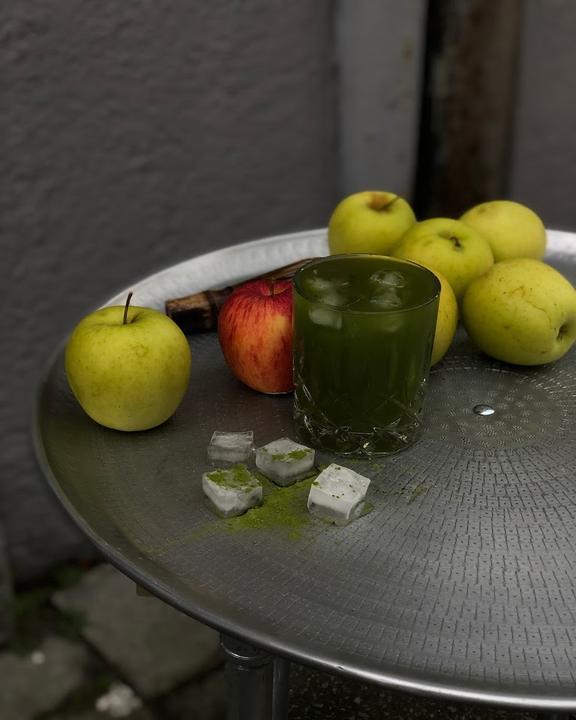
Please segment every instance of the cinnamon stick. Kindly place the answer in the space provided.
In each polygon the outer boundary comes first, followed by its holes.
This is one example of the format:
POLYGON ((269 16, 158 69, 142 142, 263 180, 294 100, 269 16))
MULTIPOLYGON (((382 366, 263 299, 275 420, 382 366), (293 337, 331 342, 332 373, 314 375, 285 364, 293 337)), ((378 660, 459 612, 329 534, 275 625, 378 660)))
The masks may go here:
MULTIPOLYGON (((238 287, 244 282, 218 289, 210 289, 178 298, 170 299, 165 302, 165 311, 168 316, 173 319, 186 334, 212 330, 216 329, 218 314, 227 297, 238 287)), ((291 279, 301 267, 309 262, 314 258, 307 258, 268 272, 251 279, 277 280, 282 279, 291 279)))

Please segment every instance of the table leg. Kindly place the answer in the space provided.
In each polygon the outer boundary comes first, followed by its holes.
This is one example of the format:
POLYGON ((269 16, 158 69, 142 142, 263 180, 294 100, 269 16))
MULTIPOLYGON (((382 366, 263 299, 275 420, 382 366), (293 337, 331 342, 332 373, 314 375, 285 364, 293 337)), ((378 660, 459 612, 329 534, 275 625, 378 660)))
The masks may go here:
POLYGON ((228 701, 228 720, 286 720, 288 710, 289 661, 273 657, 256 647, 230 636, 221 635, 221 646, 227 658, 226 672, 229 696, 228 701))

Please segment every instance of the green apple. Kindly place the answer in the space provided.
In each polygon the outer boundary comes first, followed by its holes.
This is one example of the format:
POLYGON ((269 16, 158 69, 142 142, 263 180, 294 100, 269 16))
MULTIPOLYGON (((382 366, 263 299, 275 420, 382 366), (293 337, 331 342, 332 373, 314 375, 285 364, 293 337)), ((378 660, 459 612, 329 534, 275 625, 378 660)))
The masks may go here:
POLYGON ((191 354, 187 339, 176 323, 162 313, 146 307, 129 307, 130 295, 125 306, 104 307, 88 315, 76 326, 67 343, 65 355, 65 370, 72 392, 84 410, 93 420, 106 427, 126 431, 146 430, 159 425, 171 417, 182 400, 189 382, 191 362, 191 354))
POLYGON ((472 280, 486 272, 493 264, 493 256, 489 244, 478 232, 459 221, 447 218, 434 218, 417 223, 405 234, 393 252, 394 256, 411 260, 427 267, 444 275, 452 287, 457 299, 461 298, 466 288, 472 280))
POLYGON ((441 284, 441 288, 431 362, 432 367, 439 362, 444 356, 449 348, 456 332, 458 321, 458 306, 456 298, 451 286, 443 275, 437 271, 434 271, 441 284))
POLYGON ((404 234, 417 220, 408 202, 396 194, 382 191, 363 191, 344 198, 335 209, 330 219, 328 229, 328 241, 331 254, 350 253, 365 253, 388 254, 404 234))
POLYGON ((476 205, 461 216, 460 220, 476 230, 486 238, 490 245, 496 262, 504 260, 525 257, 540 259, 544 256, 547 240, 545 227, 539 217, 529 208, 519 203, 505 200, 497 200, 476 205))
POLYGON ((473 342, 485 353, 500 360, 519 365, 539 365, 557 360, 569 350, 576 338, 576 292, 570 282, 554 269, 541 261, 526 258, 505 261, 495 264, 490 271, 473 282, 467 290, 462 303, 462 312, 464 324, 473 342))

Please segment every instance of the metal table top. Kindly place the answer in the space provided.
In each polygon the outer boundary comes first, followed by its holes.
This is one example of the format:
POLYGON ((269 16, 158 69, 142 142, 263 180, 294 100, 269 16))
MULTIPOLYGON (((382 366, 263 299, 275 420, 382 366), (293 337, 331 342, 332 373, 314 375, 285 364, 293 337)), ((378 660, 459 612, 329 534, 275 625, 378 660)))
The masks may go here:
MULTIPOLYGON (((172 605, 209 624, 281 655, 385 685, 439 696, 555 710, 576 710, 576 350, 548 368, 519 368, 492 361, 473 350, 462 333, 445 360, 432 372, 427 401, 426 426, 421 440, 407 452, 376 462, 355 462, 354 468, 371 477, 372 512, 344 529, 310 520, 296 535, 283 527, 231 532, 203 503, 200 478, 206 466, 205 450, 213 429, 253 429, 258 446, 283 435, 292 435, 291 397, 267 397, 241 386, 226 368, 214 332, 190 337, 194 364, 189 392, 177 414, 162 427, 144 433, 124 434, 99 427, 85 416, 67 388, 61 352, 52 360, 39 390, 36 427, 36 450, 51 486, 77 523, 121 570, 172 605), (485 417, 472 411, 479 404, 491 405, 496 412, 485 417)), ((134 303, 162 308, 165 299, 229 283, 302 258, 326 253, 325 234, 322 230, 256 241, 195 258, 151 276, 135 286, 134 303)), ((576 282, 576 236, 551 231, 548 260, 576 282)))

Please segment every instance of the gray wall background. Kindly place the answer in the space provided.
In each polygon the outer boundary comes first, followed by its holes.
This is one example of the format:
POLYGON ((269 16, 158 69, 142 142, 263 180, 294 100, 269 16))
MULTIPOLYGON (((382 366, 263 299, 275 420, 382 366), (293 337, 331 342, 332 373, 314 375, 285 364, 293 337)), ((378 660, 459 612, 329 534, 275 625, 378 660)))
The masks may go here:
POLYGON ((0 7, 1 74, 4 81, 0 122, 2 168, 0 249, 3 351, 0 355, 2 449, 0 475, 0 523, 7 536, 12 563, 19 580, 37 575, 58 560, 87 547, 51 498, 37 469, 29 440, 34 389, 40 370, 57 343, 84 313, 130 282, 161 267, 199 253, 263 235, 324 225, 336 198, 336 108, 331 0, 212 0, 198 3, 187 0, 63 0, 5 0, 0 7))

